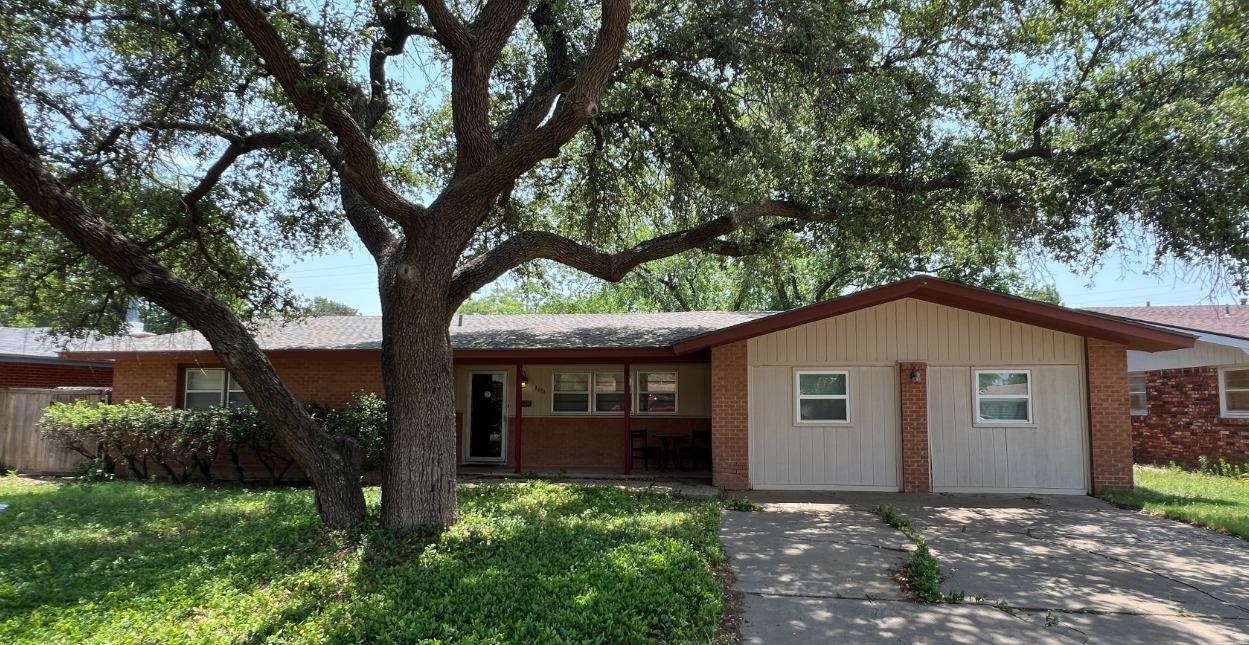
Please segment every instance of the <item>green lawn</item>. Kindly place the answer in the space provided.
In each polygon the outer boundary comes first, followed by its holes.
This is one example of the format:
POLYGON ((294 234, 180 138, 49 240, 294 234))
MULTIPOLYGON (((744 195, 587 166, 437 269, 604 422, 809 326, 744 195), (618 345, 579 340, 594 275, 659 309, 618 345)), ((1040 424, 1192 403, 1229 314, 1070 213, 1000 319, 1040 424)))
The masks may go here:
MULTIPOLYGON (((279 642, 612 643, 709 641, 715 634, 722 607, 721 591, 709 568, 722 563, 716 505, 603 488, 534 483, 460 489, 463 521, 437 538, 398 540, 377 532, 331 537, 320 532, 309 491, 218 489, 115 483, 88 485, 31 484, 0 476, 0 541, 0 642, 279 642)), ((375 513, 378 494, 375 488, 368 495, 375 513)))
POLYGON ((1249 538, 1249 482, 1226 477, 1190 472, 1169 468, 1137 466, 1135 470, 1136 489, 1131 492, 1106 492, 1102 496, 1113 503, 1140 508, 1151 513, 1217 529, 1249 538))

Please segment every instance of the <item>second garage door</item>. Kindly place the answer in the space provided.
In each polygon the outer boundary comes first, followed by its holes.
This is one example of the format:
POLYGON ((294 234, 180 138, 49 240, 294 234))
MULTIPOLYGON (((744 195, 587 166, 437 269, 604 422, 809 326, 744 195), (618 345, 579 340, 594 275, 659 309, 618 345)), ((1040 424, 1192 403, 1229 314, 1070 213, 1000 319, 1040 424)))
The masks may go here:
POLYGON ((929 431, 933 490, 952 492, 1032 492, 1084 494, 1088 489, 1084 389, 1078 365, 1050 365, 1044 366, 995 368, 984 370, 968 367, 929 367, 929 431), (985 415, 1026 420, 1007 422, 985 422, 977 417, 977 405, 985 415), (1011 375, 995 382, 991 372, 1011 375), (982 402, 978 403, 973 388, 980 389, 982 402), (983 381, 976 380, 984 372, 983 381))

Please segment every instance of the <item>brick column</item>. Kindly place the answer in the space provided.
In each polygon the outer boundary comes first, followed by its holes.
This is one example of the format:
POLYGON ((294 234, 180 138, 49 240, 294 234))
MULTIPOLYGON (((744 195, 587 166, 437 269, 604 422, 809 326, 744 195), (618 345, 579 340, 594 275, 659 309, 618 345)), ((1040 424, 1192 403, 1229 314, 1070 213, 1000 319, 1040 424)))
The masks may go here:
POLYGON ((1126 348, 1121 344, 1086 337, 1088 405, 1093 490, 1095 494, 1108 489, 1130 489, 1133 485, 1133 451, 1127 380, 1126 348))
POLYGON ((711 396, 713 485, 727 489, 745 489, 750 487, 748 465, 748 382, 747 341, 743 341, 711 348, 711 396))
POLYGON ((931 491, 928 422, 927 376, 925 363, 906 362, 899 364, 902 449, 902 476, 903 492, 927 492, 931 491), (913 382, 912 373, 916 373, 918 382, 913 382))

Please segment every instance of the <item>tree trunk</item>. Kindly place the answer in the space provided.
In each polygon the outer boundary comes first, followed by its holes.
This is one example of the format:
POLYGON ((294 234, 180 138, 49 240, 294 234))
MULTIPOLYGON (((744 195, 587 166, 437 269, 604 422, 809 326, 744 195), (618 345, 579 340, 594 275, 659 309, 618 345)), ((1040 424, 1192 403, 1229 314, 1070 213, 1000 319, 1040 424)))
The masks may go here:
POLYGON ((432 252, 414 252, 401 247, 383 266, 381 279, 383 326, 383 379, 388 407, 388 429, 385 439, 381 510, 383 527, 403 531, 450 525, 457 520, 458 512, 455 490, 455 446, 454 375, 448 327, 451 315, 447 302, 450 271, 432 252))

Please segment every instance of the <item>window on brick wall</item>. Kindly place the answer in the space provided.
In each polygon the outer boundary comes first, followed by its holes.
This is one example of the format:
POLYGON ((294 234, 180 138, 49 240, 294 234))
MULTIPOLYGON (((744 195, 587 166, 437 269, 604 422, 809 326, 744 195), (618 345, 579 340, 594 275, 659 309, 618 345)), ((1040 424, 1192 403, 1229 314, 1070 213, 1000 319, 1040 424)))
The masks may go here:
POLYGON ((582 414, 589 413, 591 408, 591 373, 585 372, 570 372, 564 373, 556 372, 553 377, 552 400, 552 409, 553 413, 574 414, 582 414))
POLYGON ((974 377, 976 424, 981 425, 1012 424, 1032 424, 1032 395, 1030 385, 1030 370, 975 370, 974 377))
POLYGON ((1249 368, 1225 368, 1220 371, 1219 383, 1220 387, 1221 413, 1226 416, 1244 416, 1249 417, 1249 368))
POLYGON ((801 370, 795 372, 795 424, 805 425, 818 424, 848 424, 850 420, 849 381, 848 371, 811 371, 801 370))
POLYGON ((637 397, 636 409, 639 414, 671 414, 677 412, 678 377, 676 371, 660 371, 652 372, 638 371, 637 376, 637 397))
POLYGON ((1145 372, 1137 372, 1128 374, 1128 384, 1130 407, 1131 415, 1142 416, 1147 414, 1147 398, 1146 391, 1147 377, 1145 372))
POLYGON ((188 368, 185 372, 183 407, 189 409, 200 409, 218 406, 240 407, 251 405, 246 394, 234 379, 223 369, 188 368))

